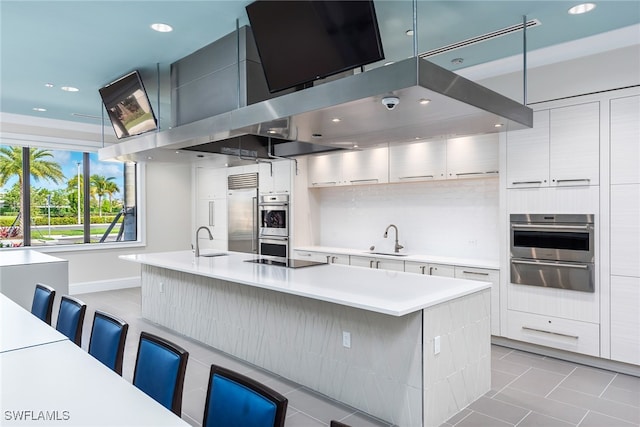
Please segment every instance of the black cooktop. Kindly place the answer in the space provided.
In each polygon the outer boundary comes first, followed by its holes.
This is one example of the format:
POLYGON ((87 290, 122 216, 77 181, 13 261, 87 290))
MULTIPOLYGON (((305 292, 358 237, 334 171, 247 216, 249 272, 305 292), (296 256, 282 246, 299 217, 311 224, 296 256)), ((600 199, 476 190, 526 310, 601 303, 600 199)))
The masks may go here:
POLYGON ((326 262, 321 262, 304 260, 284 258, 279 258, 275 259, 269 258, 257 258, 259 259, 244 260, 247 262, 278 266, 290 268, 299 268, 320 265, 326 265, 326 262))

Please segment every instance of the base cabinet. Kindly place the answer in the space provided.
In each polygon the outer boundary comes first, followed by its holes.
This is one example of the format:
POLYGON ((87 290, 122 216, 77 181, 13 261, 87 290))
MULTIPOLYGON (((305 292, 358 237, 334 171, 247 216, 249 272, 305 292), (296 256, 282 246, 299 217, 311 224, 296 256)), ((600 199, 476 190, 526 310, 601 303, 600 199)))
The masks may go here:
POLYGON ((325 262, 330 264, 334 264, 349 265, 349 256, 347 255, 320 252, 304 251, 295 251, 296 258, 301 259, 312 261, 321 262, 325 262))
POLYGON ((396 271, 404 271, 404 261, 398 260, 394 260, 371 257, 351 256, 350 259, 350 265, 355 266, 370 268, 389 270, 396 271))
POLYGON ((455 277, 455 267, 450 265, 437 264, 429 263, 423 263, 411 261, 405 261, 405 272, 428 275, 446 277, 455 277))
POLYGON ((634 364, 640 366, 640 277, 611 276, 611 359, 614 360, 634 364))
POLYGON ((498 270, 493 270, 476 268, 462 267, 455 266, 455 278, 482 281, 492 283, 491 292, 491 331, 492 335, 499 336, 501 335, 500 324, 500 300, 499 285, 500 275, 498 270))

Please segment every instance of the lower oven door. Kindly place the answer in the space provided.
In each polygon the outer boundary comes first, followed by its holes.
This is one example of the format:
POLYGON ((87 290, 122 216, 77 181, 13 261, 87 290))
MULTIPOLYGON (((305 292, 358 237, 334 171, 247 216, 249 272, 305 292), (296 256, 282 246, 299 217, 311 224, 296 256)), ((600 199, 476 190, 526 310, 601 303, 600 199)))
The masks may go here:
POLYGON ((536 286, 556 288, 586 292, 594 292, 594 263, 562 262, 554 261, 511 258, 511 283, 536 286))
POLYGON ((259 238, 259 253, 262 255, 280 257, 285 258, 289 258, 288 242, 288 238, 277 238, 259 238))

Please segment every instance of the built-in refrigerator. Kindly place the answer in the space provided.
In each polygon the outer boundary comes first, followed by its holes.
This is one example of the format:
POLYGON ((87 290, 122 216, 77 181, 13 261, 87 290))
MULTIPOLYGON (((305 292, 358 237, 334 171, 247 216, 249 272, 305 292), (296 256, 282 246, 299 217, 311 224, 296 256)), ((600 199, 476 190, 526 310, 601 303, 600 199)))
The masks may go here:
POLYGON ((228 250, 232 251, 258 254, 258 173, 249 173, 228 176, 228 195, 227 199, 228 213, 228 250))

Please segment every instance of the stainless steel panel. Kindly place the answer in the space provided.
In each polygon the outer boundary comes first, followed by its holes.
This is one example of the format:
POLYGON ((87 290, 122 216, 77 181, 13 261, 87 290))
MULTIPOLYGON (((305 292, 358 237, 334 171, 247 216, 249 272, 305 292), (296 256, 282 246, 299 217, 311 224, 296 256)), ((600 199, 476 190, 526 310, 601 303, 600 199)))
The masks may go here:
POLYGON ((249 189, 231 190, 228 193, 227 201, 228 211, 228 250, 233 251, 251 253, 257 253, 257 188, 247 188, 249 189))
POLYGON ((510 219, 511 223, 522 223, 526 224, 530 223, 541 224, 594 224, 594 214, 511 214, 510 219))
POLYGON ((511 283, 516 284, 556 288, 586 292, 594 292, 594 264, 590 263, 581 263, 559 262, 512 258, 511 262, 510 277, 511 283))

